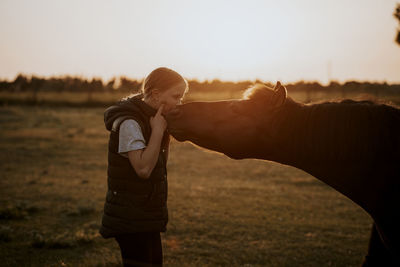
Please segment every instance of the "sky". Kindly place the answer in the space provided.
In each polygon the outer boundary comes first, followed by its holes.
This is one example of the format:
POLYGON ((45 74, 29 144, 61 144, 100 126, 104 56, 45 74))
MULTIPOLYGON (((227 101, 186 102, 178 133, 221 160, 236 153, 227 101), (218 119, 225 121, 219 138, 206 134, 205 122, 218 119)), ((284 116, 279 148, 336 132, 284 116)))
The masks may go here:
POLYGON ((209 80, 216 79, 236 81, 245 80, 255 80, 291 82, 302 80, 326 83, 331 80, 342 82, 350 80, 377 82, 400 83, 400 46, 394 42, 398 21, 392 16, 398 1, 386 0, 244 0, 240 1, 230 0, 142 0, 0 0, 0 79, 13 80, 19 73, 44 77, 70 75, 90 78, 97 77, 107 80, 115 76, 125 76, 141 80, 153 69, 164 66, 174 69, 189 79, 209 80))

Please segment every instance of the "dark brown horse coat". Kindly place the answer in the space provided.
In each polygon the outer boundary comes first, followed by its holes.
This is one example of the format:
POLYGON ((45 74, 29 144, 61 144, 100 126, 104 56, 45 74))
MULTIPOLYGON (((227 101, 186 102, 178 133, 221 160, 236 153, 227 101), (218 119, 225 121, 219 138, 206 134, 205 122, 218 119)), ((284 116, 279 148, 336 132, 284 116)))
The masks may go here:
POLYGON ((400 195, 400 109, 386 105, 381 105, 366 101, 359 102, 350 100, 309 105, 300 104, 287 97, 286 89, 279 84, 275 89, 257 85, 248 99, 210 102, 194 102, 181 105, 167 116, 170 133, 179 141, 188 140, 205 148, 221 152, 234 159, 251 158, 270 160, 300 168, 334 188, 358 204, 372 216, 382 239, 393 255, 400 254, 400 217, 399 213, 400 195))

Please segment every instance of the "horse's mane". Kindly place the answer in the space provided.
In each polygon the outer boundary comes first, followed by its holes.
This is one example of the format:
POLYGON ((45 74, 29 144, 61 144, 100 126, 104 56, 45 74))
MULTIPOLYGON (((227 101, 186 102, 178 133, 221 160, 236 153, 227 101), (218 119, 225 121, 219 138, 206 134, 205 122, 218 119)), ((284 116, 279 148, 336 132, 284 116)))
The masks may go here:
POLYGON ((354 99, 350 99, 336 98, 338 99, 326 100, 314 101, 310 103, 307 104, 310 105, 316 105, 327 106, 340 104, 347 105, 374 105, 382 103, 380 101, 365 99, 360 99, 358 100, 354 99))
POLYGON ((353 160, 362 158, 366 160, 374 158, 374 153, 379 154, 382 150, 394 145, 398 137, 395 137, 399 134, 400 110, 395 107, 377 102, 368 100, 355 100, 345 99, 345 100, 325 102, 318 104, 307 104, 306 109, 310 111, 307 116, 308 128, 304 133, 305 142, 316 144, 312 150, 318 155, 326 155, 330 154, 332 158, 353 160), (337 140, 333 142, 326 142, 326 140, 337 140))
MULTIPOLYGON (((377 99, 365 99, 366 96, 355 99, 347 99, 339 98, 327 101, 328 100, 313 101, 307 105, 314 105, 316 104, 324 106, 330 106, 338 104, 349 105, 354 105, 358 106, 363 105, 371 106, 378 105, 385 105, 393 107, 399 109, 400 105, 389 100, 377 99)), ((275 89, 267 84, 260 83, 256 83, 245 90, 242 95, 242 99, 247 100, 252 100, 265 99, 269 98, 275 89)))
POLYGON ((242 95, 242 99, 248 99, 246 100, 256 99, 265 98, 269 97, 274 90, 274 89, 264 84, 260 83, 256 83, 256 84, 246 89, 242 95))

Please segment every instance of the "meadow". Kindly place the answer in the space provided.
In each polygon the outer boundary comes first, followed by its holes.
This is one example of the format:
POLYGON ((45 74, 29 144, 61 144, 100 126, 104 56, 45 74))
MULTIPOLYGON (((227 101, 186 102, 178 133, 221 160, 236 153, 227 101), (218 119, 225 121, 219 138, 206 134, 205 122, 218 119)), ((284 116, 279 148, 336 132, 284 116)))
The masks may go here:
MULTIPOLYGON (((223 155, 203 150, 189 143, 182 143, 172 140, 168 165, 169 193, 168 203, 170 218, 167 232, 162 235, 165 266, 359 266, 366 252, 372 220, 363 210, 348 199, 303 171, 273 162, 254 160, 232 160, 223 155)), ((2 266, 121 266, 119 247, 113 239, 104 239, 98 234, 107 186, 107 152, 108 134, 103 125, 103 107, 94 108, 82 107, 19 105, 4 105, 0 107, 0 257, 2 266)))

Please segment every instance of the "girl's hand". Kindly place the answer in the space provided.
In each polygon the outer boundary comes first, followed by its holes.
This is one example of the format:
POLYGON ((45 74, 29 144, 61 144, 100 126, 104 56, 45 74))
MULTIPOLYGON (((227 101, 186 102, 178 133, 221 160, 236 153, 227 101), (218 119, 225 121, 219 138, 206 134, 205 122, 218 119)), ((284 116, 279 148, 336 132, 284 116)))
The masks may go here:
POLYGON ((167 122, 162 114, 164 108, 164 104, 162 104, 159 108, 155 116, 150 118, 150 123, 152 130, 160 134, 163 134, 167 127, 167 122))

